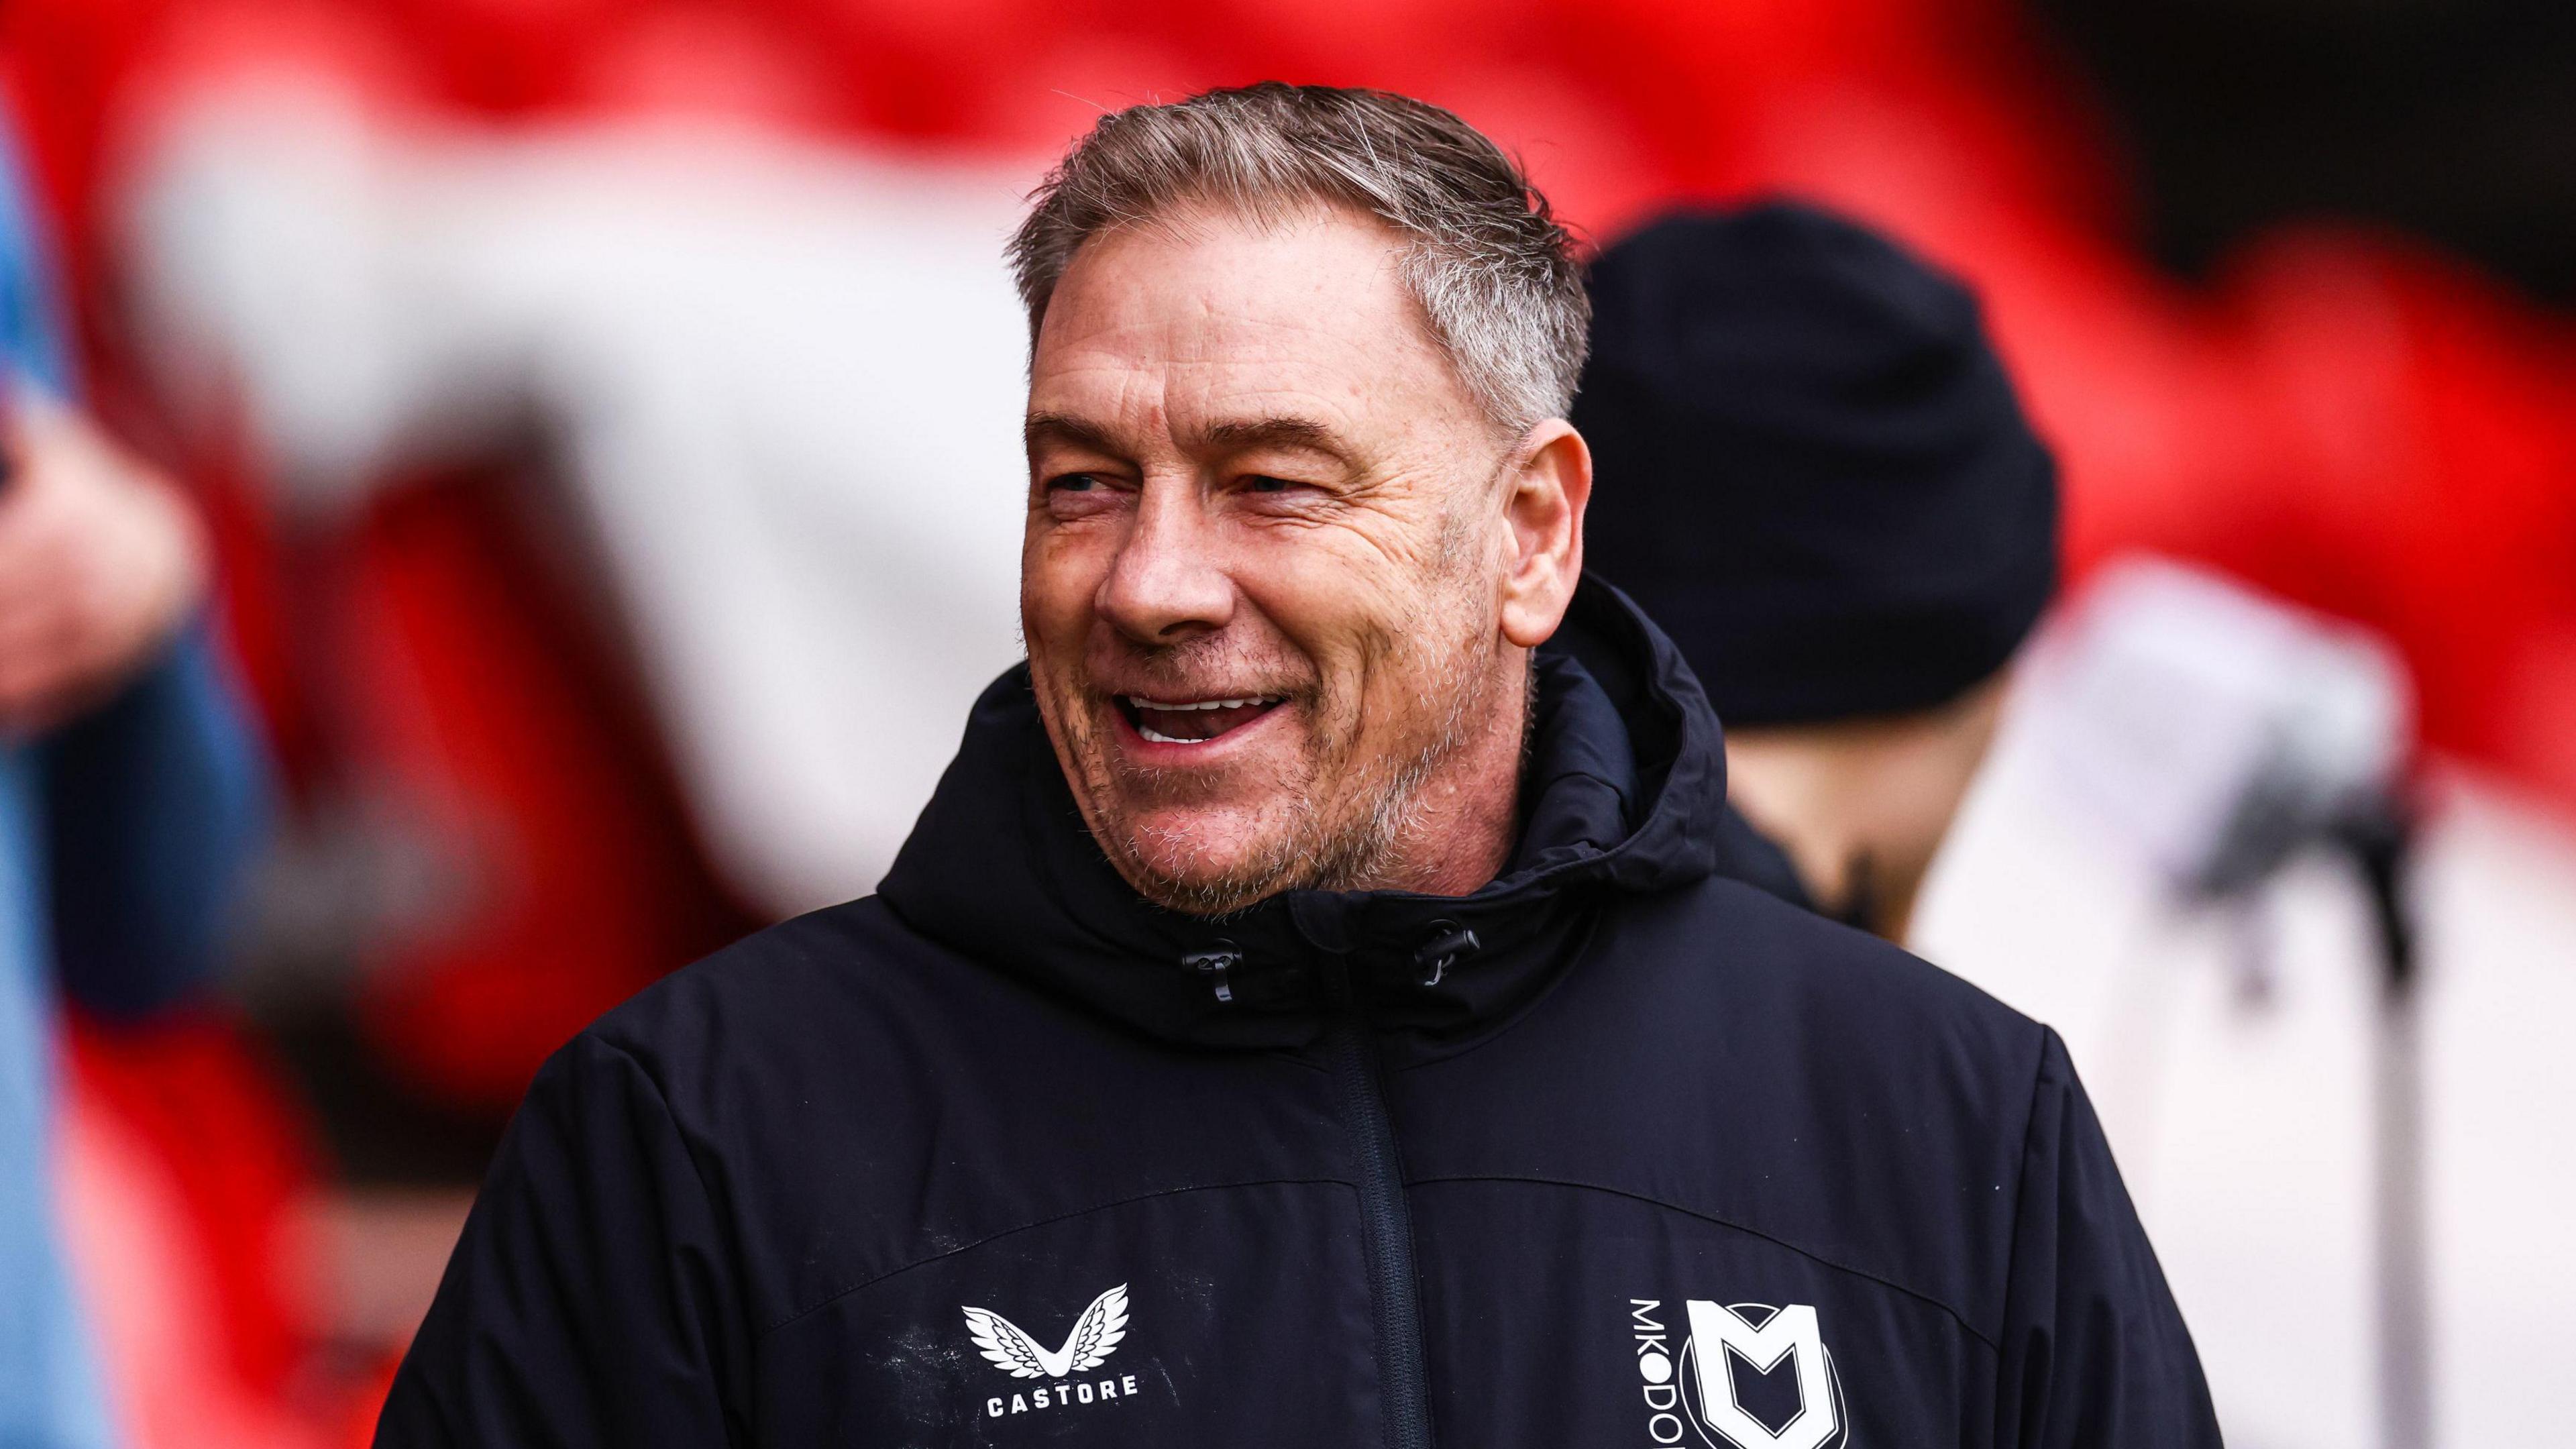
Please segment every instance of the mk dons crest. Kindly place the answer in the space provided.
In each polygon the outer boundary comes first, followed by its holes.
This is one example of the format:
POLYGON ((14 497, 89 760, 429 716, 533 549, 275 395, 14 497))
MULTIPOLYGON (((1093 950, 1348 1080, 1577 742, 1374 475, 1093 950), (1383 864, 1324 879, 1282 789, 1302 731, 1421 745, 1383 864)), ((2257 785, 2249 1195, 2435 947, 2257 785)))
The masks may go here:
POLYGON ((1716 1449, 1828 1449, 1845 1441, 1842 1393, 1812 1305, 1719 1304, 1705 1299, 1687 1302, 1690 1335, 1678 1367, 1682 1402, 1691 1421, 1716 1449))
POLYGON ((1661 1300, 1630 1299, 1629 1319, 1649 1442, 1661 1446, 1684 1446, 1693 1432, 1710 1449, 1843 1449, 1848 1440, 1847 1417, 1839 1377, 1823 1340, 1816 1310, 1810 1305, 1723 1304, 1707 1300, 1686 1301, 1687 1329, 1676 1355, 1661 1300))

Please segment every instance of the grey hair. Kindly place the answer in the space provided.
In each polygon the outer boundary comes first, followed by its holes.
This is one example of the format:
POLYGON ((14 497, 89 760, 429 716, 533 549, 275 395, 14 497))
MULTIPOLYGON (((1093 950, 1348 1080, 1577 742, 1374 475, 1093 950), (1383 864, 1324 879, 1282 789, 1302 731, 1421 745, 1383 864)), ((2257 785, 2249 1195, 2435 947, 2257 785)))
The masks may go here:
POLYGON ((1346 206, 1374 217, 1407 241, 1399 275, 1470 393, 1494 422, 1514 432, 1568 411, 1588 346, 1590 303, 1571 237, 1516 163, 1448 109, 1382 91, 1266 82, 1107 114, 1068 153, 1033 195, 1034 207, 1007 247, 1035 340, 1056 285, 1084 242, 1107 230, 1148 221, 1185 205, 1210 205, 1268 223, 1317 204, 1346 206))

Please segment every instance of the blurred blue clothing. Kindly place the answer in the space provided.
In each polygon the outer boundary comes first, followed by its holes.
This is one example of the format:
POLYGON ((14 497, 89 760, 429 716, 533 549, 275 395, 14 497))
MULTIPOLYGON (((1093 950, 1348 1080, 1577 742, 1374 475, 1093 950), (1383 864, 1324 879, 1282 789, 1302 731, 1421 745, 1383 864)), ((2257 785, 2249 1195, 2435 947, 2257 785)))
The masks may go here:
MULTIPOLYGON (((52 1149, 55 990, 110 1016, 134 1016, 174 1000, 212 972, 223 936, 224 916, 265 819, 266 767, 222 677, 205 627, 195 625, 114 699, 38 741, 0 743, 0 1306, 0 1449, 101 1449, 115 1441, 91 1345, 66 1272, 53 1214, 52 1149)), ((74 386, 59 306, 14 155, 0 135, 0 358, 12 387, 34 385, 67 396, 74 386)))

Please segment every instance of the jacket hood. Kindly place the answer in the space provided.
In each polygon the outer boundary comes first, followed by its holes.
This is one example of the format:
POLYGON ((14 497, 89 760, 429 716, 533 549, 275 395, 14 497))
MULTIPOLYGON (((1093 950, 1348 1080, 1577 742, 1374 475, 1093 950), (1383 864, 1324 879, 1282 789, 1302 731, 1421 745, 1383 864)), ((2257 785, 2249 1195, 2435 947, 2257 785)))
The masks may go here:
POLYGON ((1165 1040, 1212 1047, 1290 1047, 1311 1040, 1334 1015, 1357 1007, 1378 1024, 1444 1038, 1470 1034, 1530 1001, 1569 964, 1605 896, 1664 892, 1697 882, 1715 870, 1724 815, 1724 757, 1717 720, 1677 648, 1615 587, 1586 579, 1557 635, 1539 650, 1535 737, 1521 788, 1521 836, 1502 876, 1463 898, 1390 891, 1287 891, 1223 918, 1186 915, 1147 902, 1118 875, 1085 826, 1041 724, 1025 663, 1002 675, 976 702, 960 749, 878 893, 910 927, 950 948, 1165 1040))

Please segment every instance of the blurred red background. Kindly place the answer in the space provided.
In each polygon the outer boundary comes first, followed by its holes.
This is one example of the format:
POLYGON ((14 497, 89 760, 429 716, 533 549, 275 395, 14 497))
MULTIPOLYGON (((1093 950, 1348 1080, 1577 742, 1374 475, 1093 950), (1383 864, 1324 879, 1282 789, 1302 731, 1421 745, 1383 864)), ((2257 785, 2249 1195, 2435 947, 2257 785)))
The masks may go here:
MULTIPOLYGON (((360 1039, 401 1091, 488 1124, 555 1043, 641 983, 757 922, 706 869, 629 680, 526 530, 473 476, 433 476, 384 494, 356 527, 321 544, 279 526, 239 441, 171 425, 136 361, 107 217, 135 136, 197 80, 266 67, 319 67, 357 84, 390 114, 504 130, 575 117, 709 115, 859 147, 1019 162, 1052 153, 1105 107, 1265 77, 1379 85, 1449 104, 1521 154, 1564 215, 1605 239, 1665 203, 1793 190, 1869 218, 1974 280, 2065 471, 2070 576, 2134 547, 2197 558, 2388 635, 2415 670, 2425 745, 2576 811, 2576 337, 2564 321, 2458 257, 2371 225, 2315 222, 2270 227, 2186 283, 2150 263, 2133 167, 2070 58, 2018 8, 1995 0, 1409 0, 1097 4, 1097 0, 15 0, 0 9, 0 63, 69 251, 90 365, 108 416, 180 462, 217 516, 232 632, 299 800, 361 770, 394 775, 505 841, 497 880, 360 1003, 360 1039), (333 601, 326 639, 308 622, 317 587, 333 601)), ((197 1335, 109 1326, 114 1343, 158 1354, 134 1411, 149 1443, 348 1439, 362 1422, 385 1344, 320 1344, 295 1203, 334 1166, 287 1077, 221 1013, 143 1047, 93 1033, 80 1054, 84 1100, 135 1144, 127 1174, 166 1206, 176 1255, 206 1265, 202 1295, 154 1307, 197 1335), (210 1381, 245 1406, 180 1430, 176 1386, 210 1381)))
MULTIPOLYGON (((2565 485, 2576 450, 2569 329, 2463 262, 2381 229, 2321 223, 2279 228, 2235 250, 2206 285, 2185 288, 2146 263, 2130 169, 2067 57, 2001 0, 1661 3, 1090 4, 764 0, 726 5, 605 0, 191 0, 17 0, 0 14, 0 48, 51 199, 70 230, 92 348, 114 377, 119 344, 97 206, 141 111, 206 72, 306 63, 356 78, 388 106, 506 125, 577 115, 717 112, 833 139, 1015 156, 1051 152, 1103 107, 1269 76, 1387 86, 1447 102, 1522 154, 1561 210, 1598 238, 1673 200, 1796 190, 1876 221, 1976 280, 2068 469, 2070 558, 2078 572, 2115 548, 2147 543, 2217 562, 2291 596, 2387 630, 2420 672, 2429 741, 2576 802, 2576 755, 2555 727, 2576 689, 2576 492, 2565 485)), ((258 541, 235 539, 237 610, 272 713, 292 715, 262 584, 258 541)))

